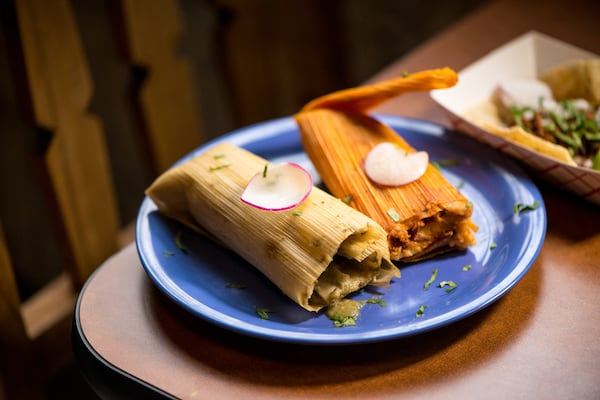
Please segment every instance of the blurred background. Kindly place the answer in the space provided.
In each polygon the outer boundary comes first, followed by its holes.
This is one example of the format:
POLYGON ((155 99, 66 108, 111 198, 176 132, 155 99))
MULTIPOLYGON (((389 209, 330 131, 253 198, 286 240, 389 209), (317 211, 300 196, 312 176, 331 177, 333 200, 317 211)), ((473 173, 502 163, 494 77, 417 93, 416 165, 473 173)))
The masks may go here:
MULTIPOLYGON (((173 47, 175 57, 187 60, 191 65, 196 114, 201 125, 194 140, 199 144, 238 128, 269 119, 291 115, 311 99, 331 91, 358 85, 389 64, 478 7, 483 0, 431 1, 403 0, 179 0, 178 5, 183 30, 173 47)), ((22 95, 14 65, 16 24, 14 1, 0 0, 0 14, 2 26, 0 42, 0 181, 2 185, 0 200, 0 221, 17 284, 20 300, 25 303, 42 288, 63 272, 67 260, 52 224, 52 216, 32 164, 52 139, 53 132, 33 124, 26 117, 19 99, 22 95)), ((120 28, 118 0, 70 0, 69 4, 73 12, 93 83, 93 90, 87 111, 100 119, 105 137, 116 196, 120 227, 126 229, 134 220, 145 189, 159 171, 148 166, 128 101, 132 91, 139 90, 152 75, 152 68, 144 65, 132 65, 124 56, 123 44, 116 33, 120 28)), ((57 370, 48 385, 49 398, 82 398, 85 387, 81 382, 71 358, 67 354, 64 367, 57 370)), ((54 0, 41 3, 51 13, 54 0)))
MULTIPOLYGON (((200 120, 205 139, 210 139, 240 127, 269 119, 291 115, 311 99, 331 91, 360 84, 376 72, 446 27, 462 15, 474 9, 483 0, 461 0, 450 2, 439 0, 424 2, 416 0, 229 0, 219 1, 197 0, 180 0, 185 30, 179 48, 180 54, 192 63, 196 79, 200 120)), ((103 119, 112 152, 131 155, 134 150, 125 148, 119 139, 126 135, 128 125, 125 116, 114 114, 114 100, 120 97, 130 75, 115 54, 117 48, 110 34, 110 0, 73 1, 93 75, 99 77, 114 77, 108 81, 98 81, 90 109, 103 119)), ((121 215, 127 220, 133 218, 139 204, 139 194, 149 181, 144 176, 125 182, 116 181, 117 189, 128 190, 135 184, 134 192, 138 194, 120 199, 121 215)))

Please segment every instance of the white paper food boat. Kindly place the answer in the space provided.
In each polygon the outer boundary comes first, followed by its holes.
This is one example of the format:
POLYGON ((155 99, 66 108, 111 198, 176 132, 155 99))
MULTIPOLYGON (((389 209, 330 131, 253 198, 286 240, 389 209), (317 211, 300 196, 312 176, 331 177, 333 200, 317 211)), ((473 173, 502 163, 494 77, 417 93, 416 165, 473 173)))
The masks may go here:
POLYGON ((431 96, 446 112, 455 128, 523 162, 533 170, 536 175, 589 201, 600 205, 600 172, 567 164, 556 160, 493 134, 475 125, 464 118, 465 113, 489 99, 498 82, 512 78, 524 78, 533 79, 555 66, 574 59, 598 58, 599 56, 551 37, 531 31, 505 44, 459 72, 459 82, 454 88, 432 91, 431 96))

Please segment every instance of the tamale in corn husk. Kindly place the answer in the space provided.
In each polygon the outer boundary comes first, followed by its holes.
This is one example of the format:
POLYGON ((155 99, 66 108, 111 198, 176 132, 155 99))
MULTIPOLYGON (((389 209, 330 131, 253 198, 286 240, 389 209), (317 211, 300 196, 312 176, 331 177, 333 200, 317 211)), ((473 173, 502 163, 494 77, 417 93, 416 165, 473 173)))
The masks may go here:
POLYGON ((205 234, 236 252, 264 274, 290 298, 307 310, 316 311, 369 284, 387 287, 391 279, 399 276, 399 271, 390 261, 385 230, 374 221, 325 192, 315 187, 307 198, 295 209, 276 212, 260 210, 241 202, 240 197, 249 180, 258 172, 262 171, 267 161, 243 149, 223 142, 164 173, 145 192, 156 204, 159 212, 205 234))
POLYGON ((474 232, 477 228, 471 219, 473 205, 430 164, 427 168, 425 174, 415 181, 401 186, 383 186, 370 180, 363 169, 364 160, 371 149, 381 142, 392 142, 408 152, 416 151, 390 128, 366 113, 366 109, 378 104, 394 95, 416 90, 424 90, 452 86, 457 80, 453 71, 447 69, 427 71, 370 86, 352 89, 324 96, 311 102, 295 116, 305 150, 328 189, 335 197, 350 199, 348 204, 378 222, 387 232, 391 259, 409 262, 424 259, 449 250, 463 250, 475 243, 474 232))

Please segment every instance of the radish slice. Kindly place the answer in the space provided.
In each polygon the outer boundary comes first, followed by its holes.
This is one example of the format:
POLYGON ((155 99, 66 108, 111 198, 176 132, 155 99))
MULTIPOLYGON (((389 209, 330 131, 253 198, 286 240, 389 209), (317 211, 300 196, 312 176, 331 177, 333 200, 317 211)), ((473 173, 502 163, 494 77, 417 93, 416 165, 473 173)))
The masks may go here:
POLYGON ((290 209, 297 206, 305 200, 312 190, 313 184, 311 174, 298 164, 292 163, 282 163, 280 164, 267 164, 262 172, 258 173, 250 180, 241 196, 241 201, 249 205, 259 209, 271 211, 281 211, 290 209))
POLYGON ((426 171, 429 161, 428 153, 423 151, 410 153, 393 143, 385 142, 377 145, 370 151, 365 160, 364 167, 366 173, 369 178, 376 183, 389 186, 400 186, 411 182, 422 176, 426 171))

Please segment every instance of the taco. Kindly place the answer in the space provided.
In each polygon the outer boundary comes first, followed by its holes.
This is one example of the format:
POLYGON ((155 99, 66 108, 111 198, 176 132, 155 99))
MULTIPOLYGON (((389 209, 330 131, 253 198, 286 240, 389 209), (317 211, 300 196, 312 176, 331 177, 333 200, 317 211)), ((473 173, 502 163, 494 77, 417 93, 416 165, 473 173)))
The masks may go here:
POLYGON ((492 95, 486 102, 469 111, 465 116, 471 122, 494 134, 533 150, 568 164, 600 170, 600 58, 588 60, 574 60, 558 66, 534 79, 515 79, 499 82, 492 95))

